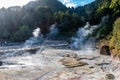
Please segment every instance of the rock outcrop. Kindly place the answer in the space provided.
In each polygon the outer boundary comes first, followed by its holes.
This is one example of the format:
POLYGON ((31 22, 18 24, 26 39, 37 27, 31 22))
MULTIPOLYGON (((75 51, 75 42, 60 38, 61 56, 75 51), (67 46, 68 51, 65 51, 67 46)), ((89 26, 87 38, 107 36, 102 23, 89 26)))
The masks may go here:
POLYGON ((71 68, 83 66, 87 65, 87 63, 86 62, 82 62, 78 60, 75 58, 64 58, 61 60, 60 61, 62 64, 63 65, 67 67, 67 68, 71 68))
POLYGON ((107 55, 111 55, 110 49, 108 45, 103 45, 100 49, 100 54, 107 55))

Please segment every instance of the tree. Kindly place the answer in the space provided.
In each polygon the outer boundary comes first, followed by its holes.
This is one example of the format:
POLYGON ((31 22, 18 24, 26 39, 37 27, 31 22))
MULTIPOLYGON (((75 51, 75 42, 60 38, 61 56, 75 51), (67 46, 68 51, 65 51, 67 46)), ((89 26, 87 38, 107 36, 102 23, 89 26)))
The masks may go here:
POLYGON ((50 25, 54 23, 53 16, 53 14, 50 8, 46 7, 41 7, 37 8, 34 14, 35 18, 35 26, 39 26, 41 28, 41 32, 44 36, 49 30, 48 30, 50 26, 50 25))
POLYGON ((27 39, 32 35, 32 31, 30 30, 28 26, 24 26, 20 27, 20 28, 14 35, 13 40, 17 41, 17 42, 21 41, 25 41, 27 39))
POLYGON ((74 12, 72 13, 68 11, 64 12, 61 11, 57 12, 54 14, 55 21, 56 21, 59 32, 59 35, 64 36, 69 36, 69 37, 73 35, 74 35, 74 34, 79 27, 80 26, 82 25, 81 17, 76 13, 74 12))

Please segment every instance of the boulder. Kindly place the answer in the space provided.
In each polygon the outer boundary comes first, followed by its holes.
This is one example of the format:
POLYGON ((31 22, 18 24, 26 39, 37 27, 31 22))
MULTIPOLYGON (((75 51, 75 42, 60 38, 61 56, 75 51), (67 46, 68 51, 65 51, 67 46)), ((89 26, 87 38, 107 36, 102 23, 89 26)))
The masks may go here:
POLYGON ((112 74, 106 74, 105 79, 108 80, 114 80, 115 78, 116 77, 112 74))
POLYGON ((86 62, 82 62, 78 60, 75 58, 64 58, 61 60, 60 61, 62 64, 63 65, 67 67, 67 68, 71 68, 83 66, 87 65, 87 63, 86 62))
POLYGON ((100 49, 100 54, 105 55, 111 55, 110 49, 108 45, 103 45, 100 49))

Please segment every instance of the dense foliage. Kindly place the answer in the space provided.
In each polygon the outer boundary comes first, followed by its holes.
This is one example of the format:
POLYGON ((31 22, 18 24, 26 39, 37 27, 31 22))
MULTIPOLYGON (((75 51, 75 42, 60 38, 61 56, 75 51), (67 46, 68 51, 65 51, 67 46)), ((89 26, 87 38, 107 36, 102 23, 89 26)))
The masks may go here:
POLYGON ((112 33, 111 39, 109 41, 110 46, 114 54, 116 53, 120 54, 120 18, 118 18, 114 23, 113 28, 114 26, 112 33))
POLYGON ((103 39, 108 37, 111 33, 113 29, 113 25, 115 20, 120 16, 120 1, 118 0, 102 0, 102 1, 99 5, 95 12, 95 16, 94 14, 91 20, 93 25, 94 24, 99 23, 104 16, 109 16, 108 21, 106 24, 101 25, 101 27, 95 32, 98 33, 99 33, 99 39, 103 39))
POLYGON ((82 21, 80 16, 77 14, 73 12, 74 13, 67 12, 69 11, 64 12, 58 11, 60 12, 56 12, 54 15, 55 20, 57 24, 57 26, 59 30, 59 34, 63 36, 68 36, 73 35, 76 31, 78 29, 79 25, 82 25, 82 21))
POLYGON ((38 1, 33 1, 22 7, 22 8, 17 6, 13 7, 10 7, 7 9, 4 8, 0 9, 0 40, 6 40, 19 41, 23 41, 29 37, 30 37, 33 30, 34 29, 37 27, 40 27, 41 29, 42 34, 46 35, 46 34, 48 31, 51 24, 55 23, 54 18, 54 16, 53 16, 55 12, 60 11, 66 11, 67 9, 63 4, 56 0, 36 0, 38 1), (25 33, 28 32, 27 34, 25 33))

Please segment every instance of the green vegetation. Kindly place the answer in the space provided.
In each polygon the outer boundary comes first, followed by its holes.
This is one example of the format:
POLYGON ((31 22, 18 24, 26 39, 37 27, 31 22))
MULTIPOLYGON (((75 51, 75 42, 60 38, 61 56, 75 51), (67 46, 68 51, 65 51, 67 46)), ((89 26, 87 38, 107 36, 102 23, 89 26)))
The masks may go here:
POLYGON ((20 27, 20 28, 14 35, 12 39, 16 41, 23 41, 29 38, 29 36, 33 35, 32 34, 32 31, 30 30, 28 26, 24 26, 20 27))
POLYGON ((42 34, 45 35, 47 34, 50 26, 51 25, 56 22, 54 19, 54 13, 58 11, 62 11, 63 12, 67 10, 67 9, 62 3, 57 0, 40 0, 36 1, 33 1, 22 7, 16 7, 18 6, 8 8, 8 9, 3 8, 1 9, 0 10, 0 39, 1 40, 23 41, 27 39, 27 38, 31 36, 31 33, 30 32, 37 27, 40 27, 41 29, 42 34), (27 34, 25 33, 28 32, 27 34), (25 27, 26 26, 28 27, 25 27))
POLYGON ((114 23, 113 28, 114 26, 112 33, 111 39, 109 41, 111 47, 113 51, 113 52, 118 53, 120 54, 120 18, 118 18, 114 23))
POLYGON ((57 24, 57 26, 59 30, 59 34, 63 36, 69 36, 73 35, 76 31, 78 28, 80 24, 81 26, 82 22, 80 21, 82 21, 79 15, 75 13, 71 13, 67 11, 65 12, 64 12, 58 11, 60 12, 56 12, 54 15, 55 20, 57 24))

